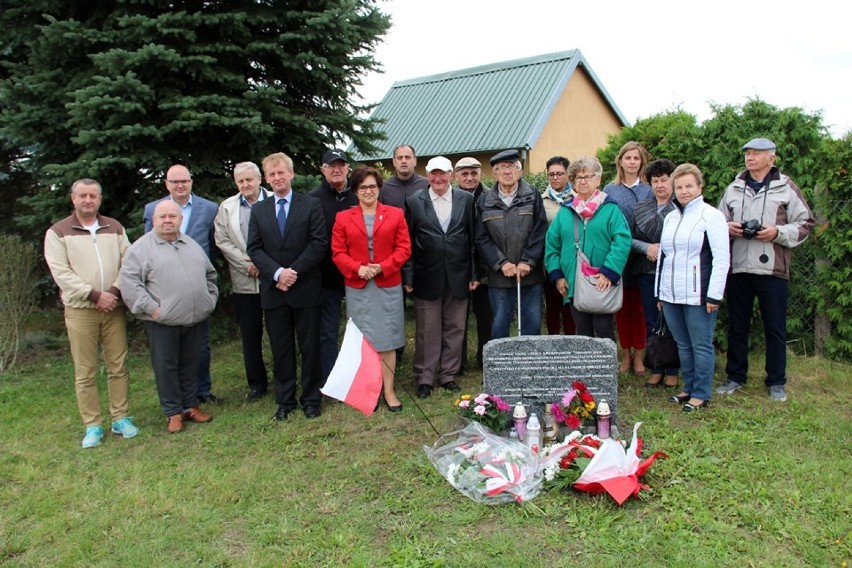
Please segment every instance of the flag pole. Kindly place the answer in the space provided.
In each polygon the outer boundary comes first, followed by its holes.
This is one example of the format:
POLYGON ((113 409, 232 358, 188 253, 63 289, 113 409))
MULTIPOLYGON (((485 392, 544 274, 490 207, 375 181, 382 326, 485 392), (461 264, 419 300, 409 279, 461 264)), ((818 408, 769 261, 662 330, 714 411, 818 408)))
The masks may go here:
MULTIPOLYGON (((420 412, 429 425, 435 433, 439 438, 441 435, 436 428, 424 411, 420 406, 415 398, 404 383, 400 382, 399 384, 402 388, 404 392, 408 395, 414 405, 420 412)), ((394 376, 394 384, 397 385, 395 370, 390 368, 384 360, 383 357, 381 360, 383 365, 388 368, 394 376)))

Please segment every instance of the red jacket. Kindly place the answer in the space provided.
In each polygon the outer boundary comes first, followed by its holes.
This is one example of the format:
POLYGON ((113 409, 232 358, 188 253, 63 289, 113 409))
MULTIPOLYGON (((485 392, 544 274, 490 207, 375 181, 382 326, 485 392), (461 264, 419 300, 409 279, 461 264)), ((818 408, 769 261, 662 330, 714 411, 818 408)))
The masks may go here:
POLYGON ((361 207, 357 206, 337 214, 332 233, 332 259, 344 278, 345 285, 355 288, 363 288, 367 281, 358 276, 359 267, 372 263, 379 263, 383 271, 374 279, 378 287, 393 287, 402 283, 401 268, 411 254, 409 231, 402 209, 378 203, 373 230, 373 261, 369 257, 367 235, 361 207))

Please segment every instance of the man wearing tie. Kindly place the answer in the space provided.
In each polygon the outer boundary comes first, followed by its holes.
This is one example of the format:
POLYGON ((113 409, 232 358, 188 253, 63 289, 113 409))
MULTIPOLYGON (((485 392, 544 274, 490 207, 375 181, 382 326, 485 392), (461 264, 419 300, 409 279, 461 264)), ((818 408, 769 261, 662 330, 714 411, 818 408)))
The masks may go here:
POLYGON ((267 199, 253 207, 250 218, 247 250, 252 262, 260 270, 260 297, 273 356, 277 410, 272 419, 279 421, 286 420, 297 405, 295 340, 298 340, 302 363, 300 403, 307 418, 320 417, 322 376, 319 352, 319 327, 322 284, 319 265, 326 253, 327 240, 321 204, 316 198, 292 192, 291 184, 294 174, 292 159, 284 153, 275 153, 263 158, 262 165, 265 178, 273 193, 273 199, 267 199))
MULTIPOLYGON (((169 195, 146 204, 143 218, 145 234, 153 229, 154 210, 161 201, 170 200, 178 204, 183 219, 180 229, 180 233, 193 239, 204 250, 212 264, 214 260, 212 245, 214 241, 214 221, 218 211, 218 205, 193 193, 193 181, 189 170, 181 164, 175 164, 167 170, 165 184, 169 195)), ((210 323, 208 317, 201 325, 202 342, 198 371, 198 398, 200 403, 216 403, 219 399, 212 392, 212 379, 210 371, 211 357, 211 349, 209 343, 209 331, 210 323)))

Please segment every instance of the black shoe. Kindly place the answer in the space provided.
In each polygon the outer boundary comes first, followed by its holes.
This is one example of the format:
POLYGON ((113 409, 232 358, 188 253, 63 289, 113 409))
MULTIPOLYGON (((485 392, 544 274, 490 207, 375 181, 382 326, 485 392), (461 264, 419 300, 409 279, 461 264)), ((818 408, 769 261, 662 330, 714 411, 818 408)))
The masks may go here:
POLYGON ((199 403, 206 403, 215 404, 221 402, 221 399, 212 393, 209 393, 205 395, 199 395, 198 398, 199 403))
POLYGON ((389 404, 385 401, 388 411, 393 412, 401 412, 403 408, 403 406, 401 402, 397 405, 391 405, 389 404))
POLYGON ((422 384, 417 386, 417 396, 422 399, 430 397, 432 393, 432 388, 430 385, 422 384))
POLYGON ((441 387, 446 390, 453 392, 459 392, 462 390, 461 389, 455 381, 449 381, 449 382, 442 384, 441 387))
POLYGON ((709 405, 709 400, 705 400, 700 403, 695 405, 687 402, 683 405, 682 410, 684 412, 694 412, 700 409, 706 409, 709 405))
POLYGON ((320 406, 309 405, 304 408, 304 414, 308 419, 320 417, 321 413, 320 406))
POLYGON ((247 401, 252 402, 258 400, 267 394, 267 390, 263 390, 251 388, 246 396, 247 401))
POLYGON ((691 397, 691 395, 687 394, 684 394, 680 395, 674 395, 669 398, 668 401, 674 403, 684 403, 688 401, 691 397))
POLYGON ((289 415, 293 410, 279 405, 277 410, 272 419, 272 420, 277 421, 283 421, 287 420, 289 415))

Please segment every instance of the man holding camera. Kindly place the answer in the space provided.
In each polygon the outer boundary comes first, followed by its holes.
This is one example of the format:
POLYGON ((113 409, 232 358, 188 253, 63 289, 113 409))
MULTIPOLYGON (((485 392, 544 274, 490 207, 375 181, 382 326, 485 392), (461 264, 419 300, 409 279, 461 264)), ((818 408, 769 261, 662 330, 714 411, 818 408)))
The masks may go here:
POLYGON ((746 169, 726 188, 718 207, 728 222, 731 245, 731 272, 727 284, 729 321, 728 336, 727 381, 715 391, 719 394, 731 394, 743 387, 747 380, 749 330, 754 300, 756 296, 764 325, 766 352, 766 383, 771 401, 786 401, 786 321, 792 249, 805 241, 814 225, 813 215, 801 191, 792 179, 775 167, 776 145, 768 138, 754 138, 744 145, 746 169))

